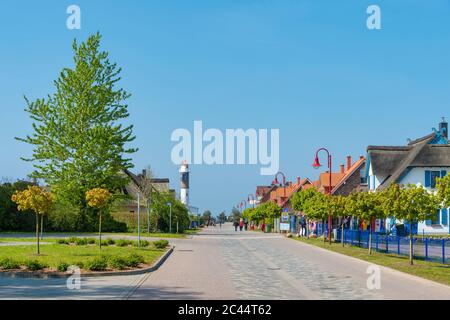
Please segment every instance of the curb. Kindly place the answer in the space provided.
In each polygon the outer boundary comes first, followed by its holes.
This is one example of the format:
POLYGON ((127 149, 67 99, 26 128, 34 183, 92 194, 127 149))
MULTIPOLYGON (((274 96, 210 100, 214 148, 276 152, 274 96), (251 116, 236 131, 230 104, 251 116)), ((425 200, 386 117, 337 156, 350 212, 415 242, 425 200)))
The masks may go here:
MULTIPOLYGON (((148 273, 155 271, 161 266, 174 250, 175 246, 171 246, 152 266, 140 269, 120 271, 99 272, 95 272, 81 273, 80 276, 83 277, 100 277, 115 276, 136 275, 148 273)), ((72 273, 51 272, 45 273, 39 272, 15 271, 9 272, 0 272, 0 278, 36 278, 40 279, 61 278, 67 278, 73 275, 72 273)))

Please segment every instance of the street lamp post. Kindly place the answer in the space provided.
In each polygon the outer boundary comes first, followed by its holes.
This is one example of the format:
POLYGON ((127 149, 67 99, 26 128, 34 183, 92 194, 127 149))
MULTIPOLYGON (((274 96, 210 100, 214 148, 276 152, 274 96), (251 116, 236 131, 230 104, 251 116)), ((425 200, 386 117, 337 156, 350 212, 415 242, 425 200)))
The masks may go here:
POLYGON ((169 207, 169 233, 173 233, 170 231, 172 230, 172 226, 171 222, 172 218, 172 204, 173 203, 169 202, 167 204, 169 207))
POLYGON ((137 195, 138 215, 138 247, 140 247, 140 195, 138 191, 137 195))
POLYGON ((252 194, 249 194, 248 197, 248 202, 251 203, 250 201, 252 201, 252 207, 255 208, 256 201, 256 197, 252 194))
MULTIPOLYGON (((329 180, 329 186, 328 193, 331 197, 332 187, 332 157, 328 150, 325 148, 321 148, 316 151, 315 161, 314 159, 313 167, 317 169, 321 166, 321 165, 319 161, 318 153, 321 151, 325 151, 327 153, 328 159, 329 180)), ((331 226, 332 220, 331 215, 329 212, 328 219, 328 239, 331 246, 331 226)))

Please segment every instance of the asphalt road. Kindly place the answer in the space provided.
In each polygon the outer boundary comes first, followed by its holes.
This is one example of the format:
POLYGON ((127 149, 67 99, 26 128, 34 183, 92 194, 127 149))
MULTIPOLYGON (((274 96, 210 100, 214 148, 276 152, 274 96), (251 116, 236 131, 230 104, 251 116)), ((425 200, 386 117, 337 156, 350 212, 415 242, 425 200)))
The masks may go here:
MULTIPOLYGON (((255 232, 235 232, 231 225, 208 227, 190 239, 170 239, 176 248, 160 269, 150 274, 135 276, 124 276, 82 279, 80 290, 68 290, 64 279, 22 279, 0 278, 0 299, 22 298, 39 299, 230 299, 450 299, 450 287, 409 275, 387 268, 374 266, 367 262, 335 253, 303 243, 284 238, 278 235, 255 232), (379 271, 379 288, 367 285, 371 270, 379 271)), ((369 280, 369 285, 377 283, 369 280)))

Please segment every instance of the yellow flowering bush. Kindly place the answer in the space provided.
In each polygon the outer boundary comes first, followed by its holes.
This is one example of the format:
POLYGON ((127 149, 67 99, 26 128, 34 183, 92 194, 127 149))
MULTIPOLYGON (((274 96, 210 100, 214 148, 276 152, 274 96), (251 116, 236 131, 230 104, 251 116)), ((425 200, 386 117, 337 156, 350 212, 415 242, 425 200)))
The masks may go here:
POLYGON ((39 239, 39 214, 41 217, 49 212, 53 204, 53 195, 49 192, 43 189, 38 186, 29 186, 26 190, 21 191, 17 191, 12 195, 11 200, 16 203, 19 211, 23 211, 30 210, 34 211, 36 215, 36 226, 37 248, 37 253, 40 254, 39 239))
POLYGON ((86 192, 86 199, 87 203, 90 207, 95 208, 99 210, 99 242, 100 250, 102 245, 101 236, 102 228, 101 230, 102 220, 102 209, 105 208, 111 199, 112 195, 107 189, 101 188, 94 188, 86 192))
POLYGON ((108 203, 113 195, 106 189, 102 188, 95 188, 86 192, 86 198, 87 204, 91 207, 98 209, 104 208, 108 203))

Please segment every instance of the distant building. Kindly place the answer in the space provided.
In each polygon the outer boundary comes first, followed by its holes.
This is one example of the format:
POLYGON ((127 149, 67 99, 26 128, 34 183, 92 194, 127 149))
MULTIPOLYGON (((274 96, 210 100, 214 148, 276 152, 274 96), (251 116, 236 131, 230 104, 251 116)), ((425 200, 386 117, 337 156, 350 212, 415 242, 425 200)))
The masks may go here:
MULTIPOLYGON (((412 184, 419 185, 424 187, 431 192, 436 192, 436 178, 445 176, 450 168, 450 143, 448 137, 448 124, 444 119, 439 125, 439 130, 434 129, 431 134, 410 142, 405 146, 368 146, 367 151, 368 185, 368 189, 372 191, 386 189, 391 183, 397 183, 401 185, 412 184)), ((432 234, 433 233, 449 233, 449 208, 445 208, 436 212, 434 218, 423 222, 419 222, 417 226, 413 226, 413 232, 432 234)), ((387 219, 385 227, 389 230, 393 230, 396 222, 392 219, 387 219)))
MULTIPOLYGON (((122 189, 122 193, 130 197, 130 198, 123 201, 116 207, 114 211, 118 212, 127 213, 136 213, 138 209, 138 205, 137 200, 139 195, 141 211, 145 212, 147 208, 147 200, 145 195, 143 191, 145 188, 147 173, 145 169, 139 174, 135 174, 128 170, 125 170, 121 173, 129 178, 129 183, 122 189)), ((166 192, 172 193, 175 199, 175 190, 170 189, 169 182, 169 178, 149 178, 148 184, 151 188, 153 192, 161 193, 166 192)))

